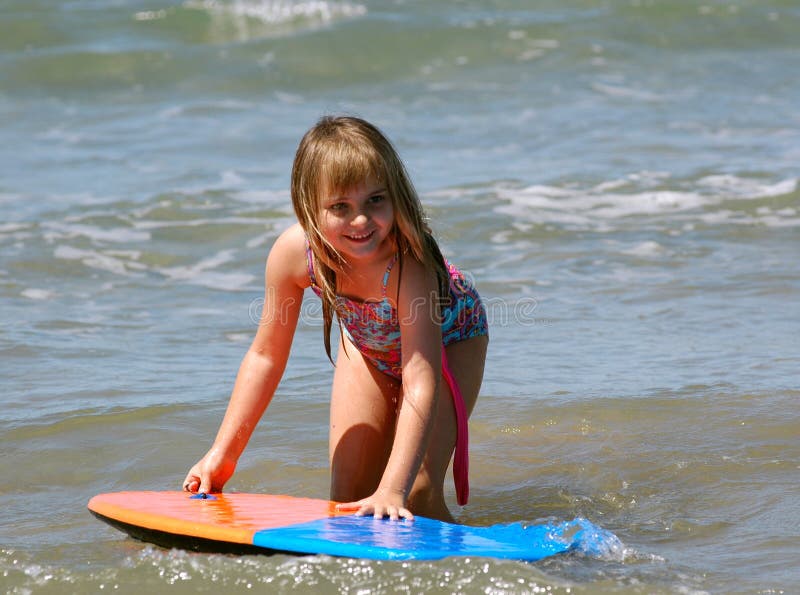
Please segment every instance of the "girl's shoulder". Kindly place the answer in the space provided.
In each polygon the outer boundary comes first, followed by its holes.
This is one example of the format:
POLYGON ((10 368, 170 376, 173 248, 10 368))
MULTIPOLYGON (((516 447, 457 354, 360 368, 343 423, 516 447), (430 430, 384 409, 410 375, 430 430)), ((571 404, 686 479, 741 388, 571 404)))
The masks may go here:
POLYGON ((310 286, 307 261, 307 245, 305 233, 299 223, 295 223, 280 234, 271 248, 267 263, 267 267, 275 269, 283 275, 289 277, 303 288, 310 286))
POLYGON ((401 299, 414 300, 424 296, 426 297, 431 295, 431 291, 435 291, 436 287, 436 272, 417 259, 414 255, 407 253, 401 255, 402 261, 401 271, 400 292, 401 299))

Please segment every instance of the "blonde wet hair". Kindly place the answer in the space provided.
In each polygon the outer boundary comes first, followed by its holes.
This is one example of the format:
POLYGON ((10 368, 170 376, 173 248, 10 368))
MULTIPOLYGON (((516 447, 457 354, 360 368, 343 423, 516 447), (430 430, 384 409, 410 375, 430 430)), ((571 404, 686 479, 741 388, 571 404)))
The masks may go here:
POLYGON ((394 210, 394 220, 391 233, 399 256, 399 271, 402 276, 402 258, 409 254, 437 275, 439 290, 435 305, 441 305, 439 297, 448 295, 449 277, 442 255, 427 223, 423 208, 405 167, 391 143, 377 127, 360 118, 348 116, 324 116, 303 137, 296 152, 291 177, 291 197, 296 216, 305 233, 315 261, 315 278, 321 293, 326 353, 332 362, 330 335, 336 304, 337 274, 343 272, 344 259, 322 235, 319 224, 323 201, 331 193, 346 192, 370 178, 385 187, 394 210))

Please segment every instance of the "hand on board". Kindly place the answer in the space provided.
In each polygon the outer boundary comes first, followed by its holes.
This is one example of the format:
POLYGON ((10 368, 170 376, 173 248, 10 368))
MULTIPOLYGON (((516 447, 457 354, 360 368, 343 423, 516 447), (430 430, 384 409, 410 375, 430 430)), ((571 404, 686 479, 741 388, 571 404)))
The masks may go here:
POLYGON ((222 491, 223 487, 233 474, 236 466, 236 461, 224 456, 213 447, 201 460, 190 469, 183 483, 183 491, 195 493, 217 493, 222 491))
POLYGON ((336 504, 336 510, 344 512, 354 510, 356 516, 364 516, 371 515, 375 518, 380 518, 389 517, 390 520, 398 520, 402 518, 410 521, 414 519, 413 514, 406 507, 405 496, 400 492, 379 488, 373 495, 355 502, 336 504))

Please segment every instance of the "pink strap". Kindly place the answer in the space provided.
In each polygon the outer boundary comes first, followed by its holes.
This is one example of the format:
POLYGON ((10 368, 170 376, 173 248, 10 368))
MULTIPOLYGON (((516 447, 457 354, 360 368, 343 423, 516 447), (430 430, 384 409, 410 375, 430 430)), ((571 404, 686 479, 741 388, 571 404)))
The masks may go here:
POLYGON ((457 428, 457 433, 453 464, 453 472, 458 504, 462 506, 467 503, 469 495, 469 489, 468 468, 469 464, 468 455, 468 431, 467 416, 463 396, 457 383, 448 365, 445 350, 443 346, 442 351, 442 372, 452 395, 456 418, 457 428))

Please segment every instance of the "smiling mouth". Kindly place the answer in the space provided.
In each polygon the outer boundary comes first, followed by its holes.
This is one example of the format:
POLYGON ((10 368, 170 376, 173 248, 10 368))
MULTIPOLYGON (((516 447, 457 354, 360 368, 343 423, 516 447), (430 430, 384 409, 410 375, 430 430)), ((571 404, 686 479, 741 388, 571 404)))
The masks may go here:
POLYGON ((345 236, 352 241, 358 242, 362 242, 367 240, 371 238, 374 233, 374 230, 367 233, 359 234, 350 234, 345 236))

